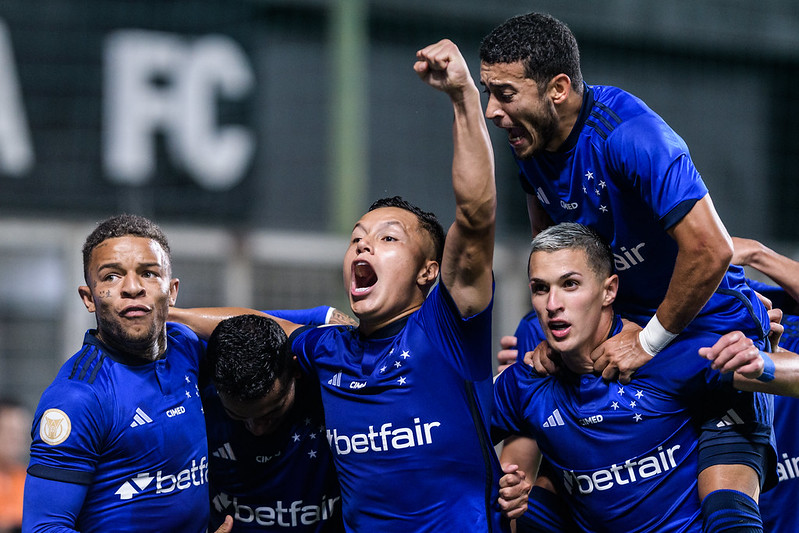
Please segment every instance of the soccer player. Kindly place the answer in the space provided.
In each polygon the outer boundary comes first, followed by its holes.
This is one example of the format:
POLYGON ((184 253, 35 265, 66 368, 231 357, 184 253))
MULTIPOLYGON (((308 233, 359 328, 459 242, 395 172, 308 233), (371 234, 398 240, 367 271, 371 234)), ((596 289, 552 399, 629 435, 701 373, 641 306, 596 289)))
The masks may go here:
MULTIPOLYGON (((699 531, 702 523, 697 487, 697 446, 700 436, 694 421, 702 405, 713 404, 724 411, 741 388, 797 395, 799 388, 792 378, 799 369, 797 360, 779 352, 772 355, 775 364, 768 365, 762 355, 732 373, 722 373, 730 364, 744 360, 735 355, 754 348, 752 341, 738 331, 721 337, 711 332, 690 332, 639 369, 629 384, 606 380, 594 371, 590 353, 603 341, 621 329, 621 318, 612 310, 620 282, 612 267, 612 251, 594 232, 582 225, 570 223, 553 226, 534 238, 529 267, 532 302, 547 344, 559 356, 563 366, 557 375, 540 375, 524 364, 513 365, 500 374, 496 382, 494 427, 500 431, 533 436, 555 475, 550 478, 579 530, 659 531, 699 531), (725 350, 726 341, 739 338, 749 343, 736 351, 725 350), (698 352, 715 362, 709 364, 698 352)), ((766 448, 770 431, 768 422, 760 420, 759 429, 748 434, 766 448)), ((758 513, 754 503, 745 508, 750 515, 758 513)))
MULTIPOLYGON (((455 219, 446 237, 436 218, 397 197, 379 201, 355 224, 344 260, 344 279, 353 312, 360 320, 358 328, 304 328, 282 322, 302 369, 321 383, 328 441, 332 449, 341 487, 345 527, 349 531, 475 531, 508 531, 499 506, 526 502, 526 486, 513 465, 506 465, 504 477, 488 434, 492 400, 491 314, 493 289, 492 264, 495 227, 496 196, 492 150, 476 86, 458 49, 447 39, 419 50, 414 68, 423 81, 449 95, 454 110, 452 183, 456 206, 455 219)), ((221 317, 241 310, 177 310, 173 316, 204 333, 221 317)))
MULTIPOLYGON (((166 323, 168 310, 177 297, 179 281, 172 277, 169 245, 162 231, 152 221, 133 215, 123 215, 104 220, 87 238, 83 247, 84 285, 77 290, 88 311, 95 314, 97 328, 86 333, 82 348, 64 364, 53 382, 42 395, 34 417, 31 456, 24 493, 23 531, 138 532, 152 530, 167 532, 206 532, 208 524, 208 464, 205 426, 198 384, 198 365, 204 347, 194 333, 183 325, 166 323)), ((229 531, 230 520, 219 531, 229 531)))
MULTIPOLYGON (((733 251, 730 240, 683 140, 638 98, 616 87, 585 84, 582 77, 578 45, 572 33, 563 23, 545 14, 531 13, 509 19, 489 33, 480 45, 481 81, 488 94, 485 116, 506 131, 526 193, 533 236, 550 223, 577 222, 590 226, 610 244, 621 284, 615 310, 634 322, 599 346, 592 356, 594 368, 609 380, 618 375, 622 383, 683 331, 724 333, 738 329, 764 347, 769 328, 767 311, 745 283, 741 267, 729 266, 733 251)), ((749 440, 717 418, 708 417, 702 442, 700 483, 702 498, 719 489, 737 488, 756 501, 765 478, 756 474, 768 467, 757 463, 759 451, 747 449, 749 440)), ((742 396, 730 408, 741 414, 765 399, 742 396)), ((728 494, 721 492, 712 496, 714 503, 728 494)))
POLYGON ((255 315, 240 315, 223 321, 216 327, 208 342, 207 361, 211 382, 202 392, 208 434, 209 456, 209 485, 211 500, 211 528, 217 528, 228 514, 233 515, 235 532, 287 531, 309 533, 342 532, 340 492, 330 450, 325 439, 324 418, 318 384, 303 376, 290 352, 284 331, 271 318, 255 315))

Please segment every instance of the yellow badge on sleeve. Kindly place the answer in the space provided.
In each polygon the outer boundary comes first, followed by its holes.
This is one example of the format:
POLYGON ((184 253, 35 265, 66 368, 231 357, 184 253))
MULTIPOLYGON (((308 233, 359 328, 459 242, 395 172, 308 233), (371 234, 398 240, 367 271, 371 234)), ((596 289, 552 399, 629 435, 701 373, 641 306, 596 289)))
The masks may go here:
POLYGON ((39 435, 44 442, 50 445, 57 445, 65 441, 71 432, 71 422, 68 416, 62 410, 52 408, 45 411, 41 418, 39 435))

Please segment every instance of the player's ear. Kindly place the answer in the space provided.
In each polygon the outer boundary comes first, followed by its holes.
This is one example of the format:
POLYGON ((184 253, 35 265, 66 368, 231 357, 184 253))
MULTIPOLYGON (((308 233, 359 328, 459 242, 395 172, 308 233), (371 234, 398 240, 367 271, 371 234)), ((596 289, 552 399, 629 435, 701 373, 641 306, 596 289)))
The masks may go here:
POLYGON ((572 88, 571 80, 568 75, 561 73, 552 78, 547 85, 547 94, 556 105, 561 104, 566 101, 567 98, 571 92, 572 88))
POLYGON ((432 260, 427 260, 417 275, 417 284, 421 286, 427 286, 434 283, 439 273, 439 262, 432 260))
POLYGON ((87 286, 78 286, 78 292, 80 297, 84 305, 90 313, 95 313, 95 307, 94 302, 90 288, 87 286))
POLYGON ((617 293, 619 280, 618 275, 614 274, 604 280, 603 284, 604 294, 603 301, 603 305, 607 306, 611 305, 615 300, 617 293))
POLYGON ((179 284, 179 278, 171 278, 169 284, 169 306, 175 306, 178 292, 179 284))

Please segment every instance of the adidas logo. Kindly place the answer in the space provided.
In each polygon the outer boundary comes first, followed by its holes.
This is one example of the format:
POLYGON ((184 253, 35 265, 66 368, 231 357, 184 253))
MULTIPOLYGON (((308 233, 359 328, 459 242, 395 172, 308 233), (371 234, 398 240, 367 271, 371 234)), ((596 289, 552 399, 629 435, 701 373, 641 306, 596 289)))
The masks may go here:
POLYGON ((337 372, 329 381, 328 379, 328 384, 336 387, 340 387, 341 385, 342 372, 337 372))
POLYGON ((226 459, 233 461, 237 460, 235 455, 229 442, 226 442, 225 444, 212 453, 212 456, 219 458, 226 459))
POLYGON ((744 424, 744 422, 733 409, 727 410, 727 412, 716 425, 716 426, 720 428, 722 427, 736 425, 740 424, 744 424))
POLYGON ((130 425, 130 427, 134 428, 148 423, 152 423, 153 421, 141 408, 137 408, 134 417, 134 421, 130 425))
POLYGON ((540 202, 544 205, 549 205, 550 201, 541 187, 539 187, 536 191, 536 195, 540 202))
POLYGON ((546 422, 544 422, 543 427, 547 428, 559 426, 564 426, 565 424, 563 419, 559 411, 559 409, 555 409, 551 415, 548 418, 546 422))

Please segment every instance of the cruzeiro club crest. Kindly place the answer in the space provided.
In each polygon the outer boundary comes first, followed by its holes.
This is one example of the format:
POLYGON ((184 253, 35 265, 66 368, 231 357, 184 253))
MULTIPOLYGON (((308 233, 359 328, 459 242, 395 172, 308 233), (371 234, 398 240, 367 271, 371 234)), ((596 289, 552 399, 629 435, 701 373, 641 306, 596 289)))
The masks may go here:
POLYGON ((45 411, 41 418, 39 434, 42 440, 49 445, 57 445, 65 441, 71 432, 71 422, 68 416, 62 411, 58 409, 52 408, 45 411))

